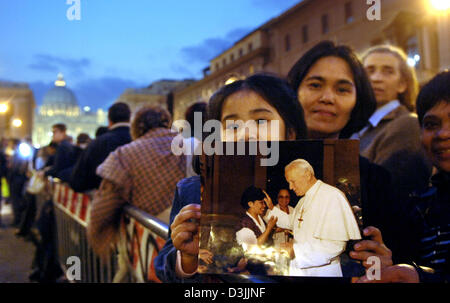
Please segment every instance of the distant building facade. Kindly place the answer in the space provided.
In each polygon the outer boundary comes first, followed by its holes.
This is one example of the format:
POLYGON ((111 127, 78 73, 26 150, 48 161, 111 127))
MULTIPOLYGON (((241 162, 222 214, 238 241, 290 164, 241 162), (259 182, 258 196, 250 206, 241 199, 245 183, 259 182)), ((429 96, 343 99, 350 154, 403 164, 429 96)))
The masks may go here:
POLYGON ((34 96, 28 85, 24 83, 20 83, 0 81, 0 138, 15 138, 20 139, 31 138, 33 121, 33 114, 35 107, 35 103, 34 96))
POLYGON ((211 60, 203 79, 174 94, 174 119, 182 119, 186 108, 198 101, 208 101, 211 95, 228 81, 243 78, 258 72, 268 72, 285 76, 296 61, 309 49, 321 40, 331 40, 341 44, 347 44, 360 54, 373 45, 388 43, 399 46, 408 54, 410 63, 416 67, 419 82, 424 83, 439 71, 450 67, 450 24, 448 11, 440 13, 432 9, 430 0, 381 0, 381 20, 370 21, 367 16, 368 10, 372 6, 361 0, 304 0, 279 16, 267 22, 237 42, 230 48, 211 60))
POLYGON ((115 102, 123 102, 129 105, 132 112, 133 113, 142 106, 149 105, 158 105, 169 110, 172 114, 173 108, 170 101, 172 93, 185 88, 196 81, 188 79, 186 80, 161 80, 154 82, 147 87, 141 88, 130 88, 125 90, 115 102))
POLYGON ((107 113, 100 108, 96 113, 89 110, 81 109, 74 94, 66 85, 63 76, 59 74, 54 87, 49 90, 44 96, 42 104, 38 109, 35 115, 33 130, 33 144, 40 146, 46 145, 50 143, 52 136, 52 125, 59 123, 64 123, 67 127, 67 134, 73 137, 74 141, 79 133, 87 133, 91 138, 95 138, 95 133, 98 127, 107 125, 107 113))

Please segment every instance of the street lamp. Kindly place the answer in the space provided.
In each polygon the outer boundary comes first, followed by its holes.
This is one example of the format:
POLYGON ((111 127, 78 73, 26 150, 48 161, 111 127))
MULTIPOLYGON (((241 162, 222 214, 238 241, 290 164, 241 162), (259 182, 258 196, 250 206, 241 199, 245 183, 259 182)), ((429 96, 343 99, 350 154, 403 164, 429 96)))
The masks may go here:
POLYGON ((430 3, 433 9, 439 12, 444 12, 448 10, 450 10, 450 0, 430 0, 430 3))
POLYGON ((22 126, 23 123, 21 119, 16 118, 16 120, 15 118, 12 122, 12 125, 17 128, 22 126))
POLYGON ((0 114, 2 114, 7 112, 9 108, 7 103, 0 103, 0 114))

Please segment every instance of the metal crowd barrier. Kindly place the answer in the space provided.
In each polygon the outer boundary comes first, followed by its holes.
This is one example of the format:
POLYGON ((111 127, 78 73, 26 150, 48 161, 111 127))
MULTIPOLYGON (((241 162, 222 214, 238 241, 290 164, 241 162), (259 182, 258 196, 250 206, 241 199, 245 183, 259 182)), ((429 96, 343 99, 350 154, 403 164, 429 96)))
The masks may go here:
MULTIPOLYGON (((93 283, 129 282, 140 283, 150 282, 155 283, 161 282, 155 275, 154 260, 164 245, 168 235, 168 225, 160 220, 131 205, 125 206, 121 226, 119 242, 108 263, 103 262, 94 252, 87 240, 87 229, 93 194, 76 193, 69 186, 56 179, 49 178, 51 197, 53 201, 56 224, 57 242, 57 253, 59 261, 64 270, 68 269, 68 258, 74 256, 80 258, 81 272, 81 279, 73 282, 93 283)), ((226 283, 249 283, 272 282, 271 278, 240 275, 217 275, 218 279, 226 283)), ((49 192, 44 194, 49 196, 49 192)))
POLYGON ((84 194, 75 192, 67 185, 56 180, 51 180, 52 197, 57 228, 57 252, 60 263, 66 270, 68 257, 75 256, 81 260, 81 280, 74 282, 101 283, 118 282, 116 275, 119 270, 124 273, 120 279, 121 282, 160 282, 156 276, 153 264, 154 259, 164 244, 168 236, 168 228, 167 224, 133 206, 129 205, 124 208, 123 223, 121 229, 120 240, 109 262, 105 263, 96 255, 87 240, 86 232, 93 195, 84 194))

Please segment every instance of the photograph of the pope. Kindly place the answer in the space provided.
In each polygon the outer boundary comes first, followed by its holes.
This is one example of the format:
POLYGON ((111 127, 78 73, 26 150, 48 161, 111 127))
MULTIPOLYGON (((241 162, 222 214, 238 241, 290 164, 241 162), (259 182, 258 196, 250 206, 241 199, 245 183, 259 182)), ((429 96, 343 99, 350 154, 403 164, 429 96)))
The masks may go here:
POLYGON ((212 159, 208 162, 213 176, 215 170, 228 177, 222 178, 216 176, 216 180, 205 184, 206 200, 201 203, 213 202, 202 212, 200 246, 202 253, 208 256, 207 263, 200 253, 200 273, 248 274, 262 276, 323 277, 351 277, 358 266, 352 263, 346 255, 348 244, 361 239, 360 227, 362 223, 359 193, 359 178, 357 160, 357 147, 349 140, 334 140, 326 143, 302 141, 286 144, 282 144, 279 163, 273 167, 260 167, 257 156, 225 157, 212 159), (222 195, 221 203, 214 203, 213 195, 217 199, 222 195), (332 161, 323 161, 331 156, 332 161), (237 173, 234 178, 229 178, 233 173, 237 173))

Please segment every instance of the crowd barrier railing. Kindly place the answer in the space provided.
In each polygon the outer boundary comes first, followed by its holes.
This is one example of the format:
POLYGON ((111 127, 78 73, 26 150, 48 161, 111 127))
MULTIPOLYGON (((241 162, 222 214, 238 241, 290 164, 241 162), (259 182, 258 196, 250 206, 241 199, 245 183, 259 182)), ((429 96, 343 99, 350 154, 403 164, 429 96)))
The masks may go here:
POLYGON ((76 193, 66 184, 62 183, 57 179, 50 179, 56 224, 57 242, 57 254, 62 268, 67 269, 67 260, 74 256, 80 258, 81 268, 81 279, 75 282, 101 283, 118 282, 160 282, 156 276, 153 262, 168 237, 168 228, 167 224, 131 205, 125 206, 121 229, 119 242, 108 263, 95 254, 87 239, 87 230, 93 194, 76 193))
MULTIPOLYGON (((69 265, 67 263, 70 257, 79 257, 81 267, 81 278, 72 282, 97 283, 125 282, 146 283, 144 282, 158 283, 162 282, 156 276, 154 265, 154 260, 164 245, 168 237, 168 224, 146 213, 133 205, 125 205, 123 214, 119 240, 108 262, 103 261, 93 250, 87 239, 87 228, 89 221, 92 201, 94 194, 77 193, 66 184, 62 183, 57 179, 49 179, 50 193, 46 192, 43 196, 52 197, 56 222, 57 246, 57 256, 62 267, 66 271, 69 265)), ((216 277, 223 282, 240 283, 274 282, 267 278, 242 275, 221 275, 216 277)))

